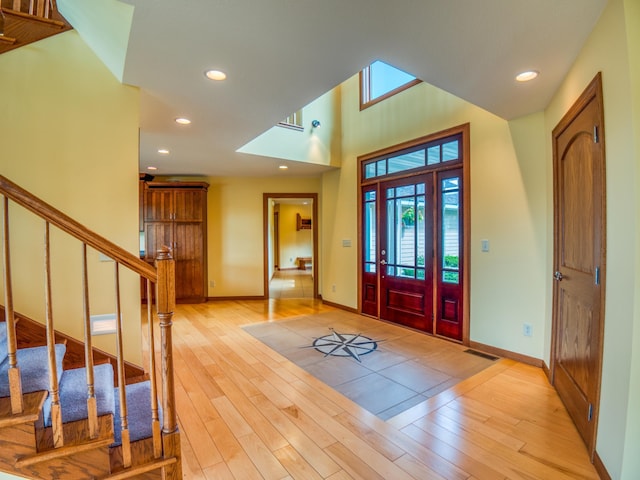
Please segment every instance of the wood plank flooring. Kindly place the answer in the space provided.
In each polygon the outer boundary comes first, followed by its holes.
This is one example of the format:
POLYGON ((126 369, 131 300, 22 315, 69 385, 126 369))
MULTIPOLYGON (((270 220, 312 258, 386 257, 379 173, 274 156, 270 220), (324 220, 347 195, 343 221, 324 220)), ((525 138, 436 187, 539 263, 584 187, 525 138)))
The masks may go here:
MULTIPOLYGON (((328 312, 345 313, 311 299, 271 300, 261 301, 225 301, 176 306, 173 328, 177 407, 181 432, 184 479, 326 479, 335 480, 358 479, 488 479, 598 479, 597 475, 588 458, 587 452, 557 395, 540 369, 503 359, 479 373, 385 421, 357 405, 242 330, 242 325, 291 319, 297 316, 328 312)), ((354 315, 354 321, 361 321, 362 317, 354 315)))

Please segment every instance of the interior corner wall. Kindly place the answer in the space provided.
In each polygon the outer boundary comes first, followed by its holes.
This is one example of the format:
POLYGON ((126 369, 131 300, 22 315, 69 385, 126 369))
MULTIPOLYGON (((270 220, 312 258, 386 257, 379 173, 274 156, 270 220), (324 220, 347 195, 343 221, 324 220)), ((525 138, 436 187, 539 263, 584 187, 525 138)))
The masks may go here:
MULTIPOLYGON (((1 145, 0 168, 3 175, 93 230, 133 253, 138 253, 138 89, 120 84, 74 31, 69 31, 0 55, 0 123, 1 145)), ((43 222, 12 204, 10 208, 14 306, 17 311, 40 321, 44 321, 43 222)), ((83 339, 81 264, 81 243, 51 228, 53 312, 56 329, 79 339, 83 339)), ((141 361, 140 298, 139 277, 122 272, 121 285, 126 359, 138 365, 141 361)), ((113 262, 100 262, 97 252, 88 249, 92 315, 115 312, 113 262)), ((114 335, 94 337, 94 345, 111 353, 116 351, 114 335)))
POLYGON ((357 75, 341 84, 343 140, 341 170, 323 174, 323 279, 322 284, 323 298, 334 303, 356 308, 358 304, 357 248, 358 156, 470 122, 471 224, 470 252, 471 262, 470 310, 471 340, 542 359, 545 328, 546 194, 547 186, 544 144, 544 123, 542 113, 509 122, 429 84, 421 83, 362 111, 359 107, 359 84, 357 75), (533 337, 524 337, 523 323, 533 326, 533 337), (482 239, 490 240, 490 252, 484 253, 480 249, 482 239), (351 239, 353 247, 343 247, 342 239, 351 239))
MULTIPOLYGON (((638 397, 638 386, 631 381, 632 370, 637 376, 639 356, 633 352, 634 333, 638 330, 637 282, 638 266, 638 216, 632 206, 638 206, 638 157, 636 151, 638 140, 638 124, 634 120, 629 59, 632 53, 628 50, 623 0, 611 0, 571 69, 545 112, 548 147, 548 163, 552 163, 551 131, 599 71, 602 72, 606 161, 606 280, 602 385, 596 450, 612 479, 639 479, 640 472, 637 468, 637 460, 627 458, 632 455, 637 457, 638 449, 637 403, 631 403, 631 399, 638 397), (634 433, 630 435, 634 443, 625 444, 628 428, 634 433)), ((552 216, 553 212, 551 204, 547 213, 552 216)), ((547 261, 552 263, 552 250, 547 261)), ((634 93, 638 94, 638 86, 634 85, 634 93)), ((551 310, 547 321, 551 323, 551 310)))
MULTIPOLYGON (((635 197, 635 213, 640 212, 640 196, 637 189, 640 184, 640 3, 636 0, 625 0, 624 3, 630 75, 633 141, 635 146, 633 150, 634 154, 636 193, 635 197)), ((635 406, 640 405, 640 283, 637 278, 640 267, 640 222, 636 222, 635 239, 635 274, 633 327, 631 353, 631 369, 629 379, 630 388, 628 406, 635 406)), ((640 408, 629 408, 625 437, 622 470, 622 478, 640 478, 640 456, 637 449, 640 444, 640 408)))

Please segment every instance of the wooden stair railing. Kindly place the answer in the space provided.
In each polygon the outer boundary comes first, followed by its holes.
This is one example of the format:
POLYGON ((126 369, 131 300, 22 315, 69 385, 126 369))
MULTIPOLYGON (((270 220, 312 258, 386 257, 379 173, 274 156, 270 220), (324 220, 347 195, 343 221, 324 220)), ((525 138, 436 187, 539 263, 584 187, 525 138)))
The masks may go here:
MULTIPOLYGON (((179 437, 176 411, 171 328, 175 301, 175 266, 169 250, 165 249, 158 253, 155 268, 112 242, 102 237, 4 177, 0 175, 0 194, 3 198, 2 249, 5 312, 11 405, 12 415, 21 415, 24 409, 20 370, 17 358, 17 346, 11 272, 9 200, 41 218, 45 226, 44 256, 45 260, 45 315, 50 372, 56 372, 54 340, 53 310, 51 300, 51 276, 49 230, 52 225, 82 242, 83 315, 86 370, 88 422, 89 438, 96 439, 99 434, 94 384, 87 265, 87 245, 113 259, 115 264, 117 374, 119 390, 122 448, 122 462, 124 469, 118 475, 125 475, 127 468, 132 466, 131 451, 127 421, 127 407, 122 338, 122 315, 120 303, 120 267, 128 269, 141 276, 146 286, 148 303, 147 314, 149 333, 149 371, 151 391, 153 447, 154 464, 163 469, 163 479, 180 479, 182 475, 179 437), (162 426, 160 428, 158 393, 156 378, 155 348, 152 307, 152 284, 156 287, 155 301, 161 336, 162 426)), ((52 430, 55 448, 65 447, 65 440, 63 435, 61 409, 65 407, 59 404, 57 375, 51 375, 49 395, 52 399, 52 430)))
POLYGON ((55 0, 0 0, 0 53, 31 43, 73 28, 59 12, 55 0))

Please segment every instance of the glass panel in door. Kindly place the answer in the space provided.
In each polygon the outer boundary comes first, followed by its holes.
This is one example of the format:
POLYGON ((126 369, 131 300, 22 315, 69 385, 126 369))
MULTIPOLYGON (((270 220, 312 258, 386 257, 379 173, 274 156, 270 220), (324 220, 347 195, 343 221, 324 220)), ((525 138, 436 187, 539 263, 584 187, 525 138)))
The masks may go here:
POLYGON ((463 290, 462 279, 462 224, 462 169, 438 173, 438 224, 439 228, 437 274, 437 291, 436 334, 445 336, 453 339, 462 340, 463 331, 462 327, 463 309, 462 294, 463 290))
POLYGON ((433 278, 432 269, 433 235, 433 209, 431 197, 432 187, 431 174, 381 183, 380 191, 384 199, 384 208, 381 208, 380 237, 380 318, 392 321, 432 333, 433 278))
POLYGON ((378 243, 377 222, 377 191, 376 186, 363 187, 362 194, 362 220, 363 225, 362 240, 362 313, 378 317, 378 283, 377 279, 378 273, 377 247, 378 243))

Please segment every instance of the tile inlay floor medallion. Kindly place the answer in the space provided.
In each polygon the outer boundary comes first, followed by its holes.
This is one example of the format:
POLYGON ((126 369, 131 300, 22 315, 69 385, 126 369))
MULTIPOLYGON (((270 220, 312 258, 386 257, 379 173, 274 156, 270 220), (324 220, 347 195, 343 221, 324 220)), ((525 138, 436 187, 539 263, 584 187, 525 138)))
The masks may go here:
POLYGON ((243 326, 245 331, 324 383, 382 419, 387 420, 447 389, 493 364, 493 359, 465 353, 467 347, 393 324, 348 312, 341 311, 316 314, 288 320, 266 322, 243 326))
POLYGON ((351 334, 339 333, 330 327, 332 333, 315 339, 312 344, 305 348, 313 348, 327 356, 334 356, 349 357, 353 358, 361 363, 361 355, 366 355, 376 350, 378 341, 375 341, 368 337, 358 334, 351 334))

